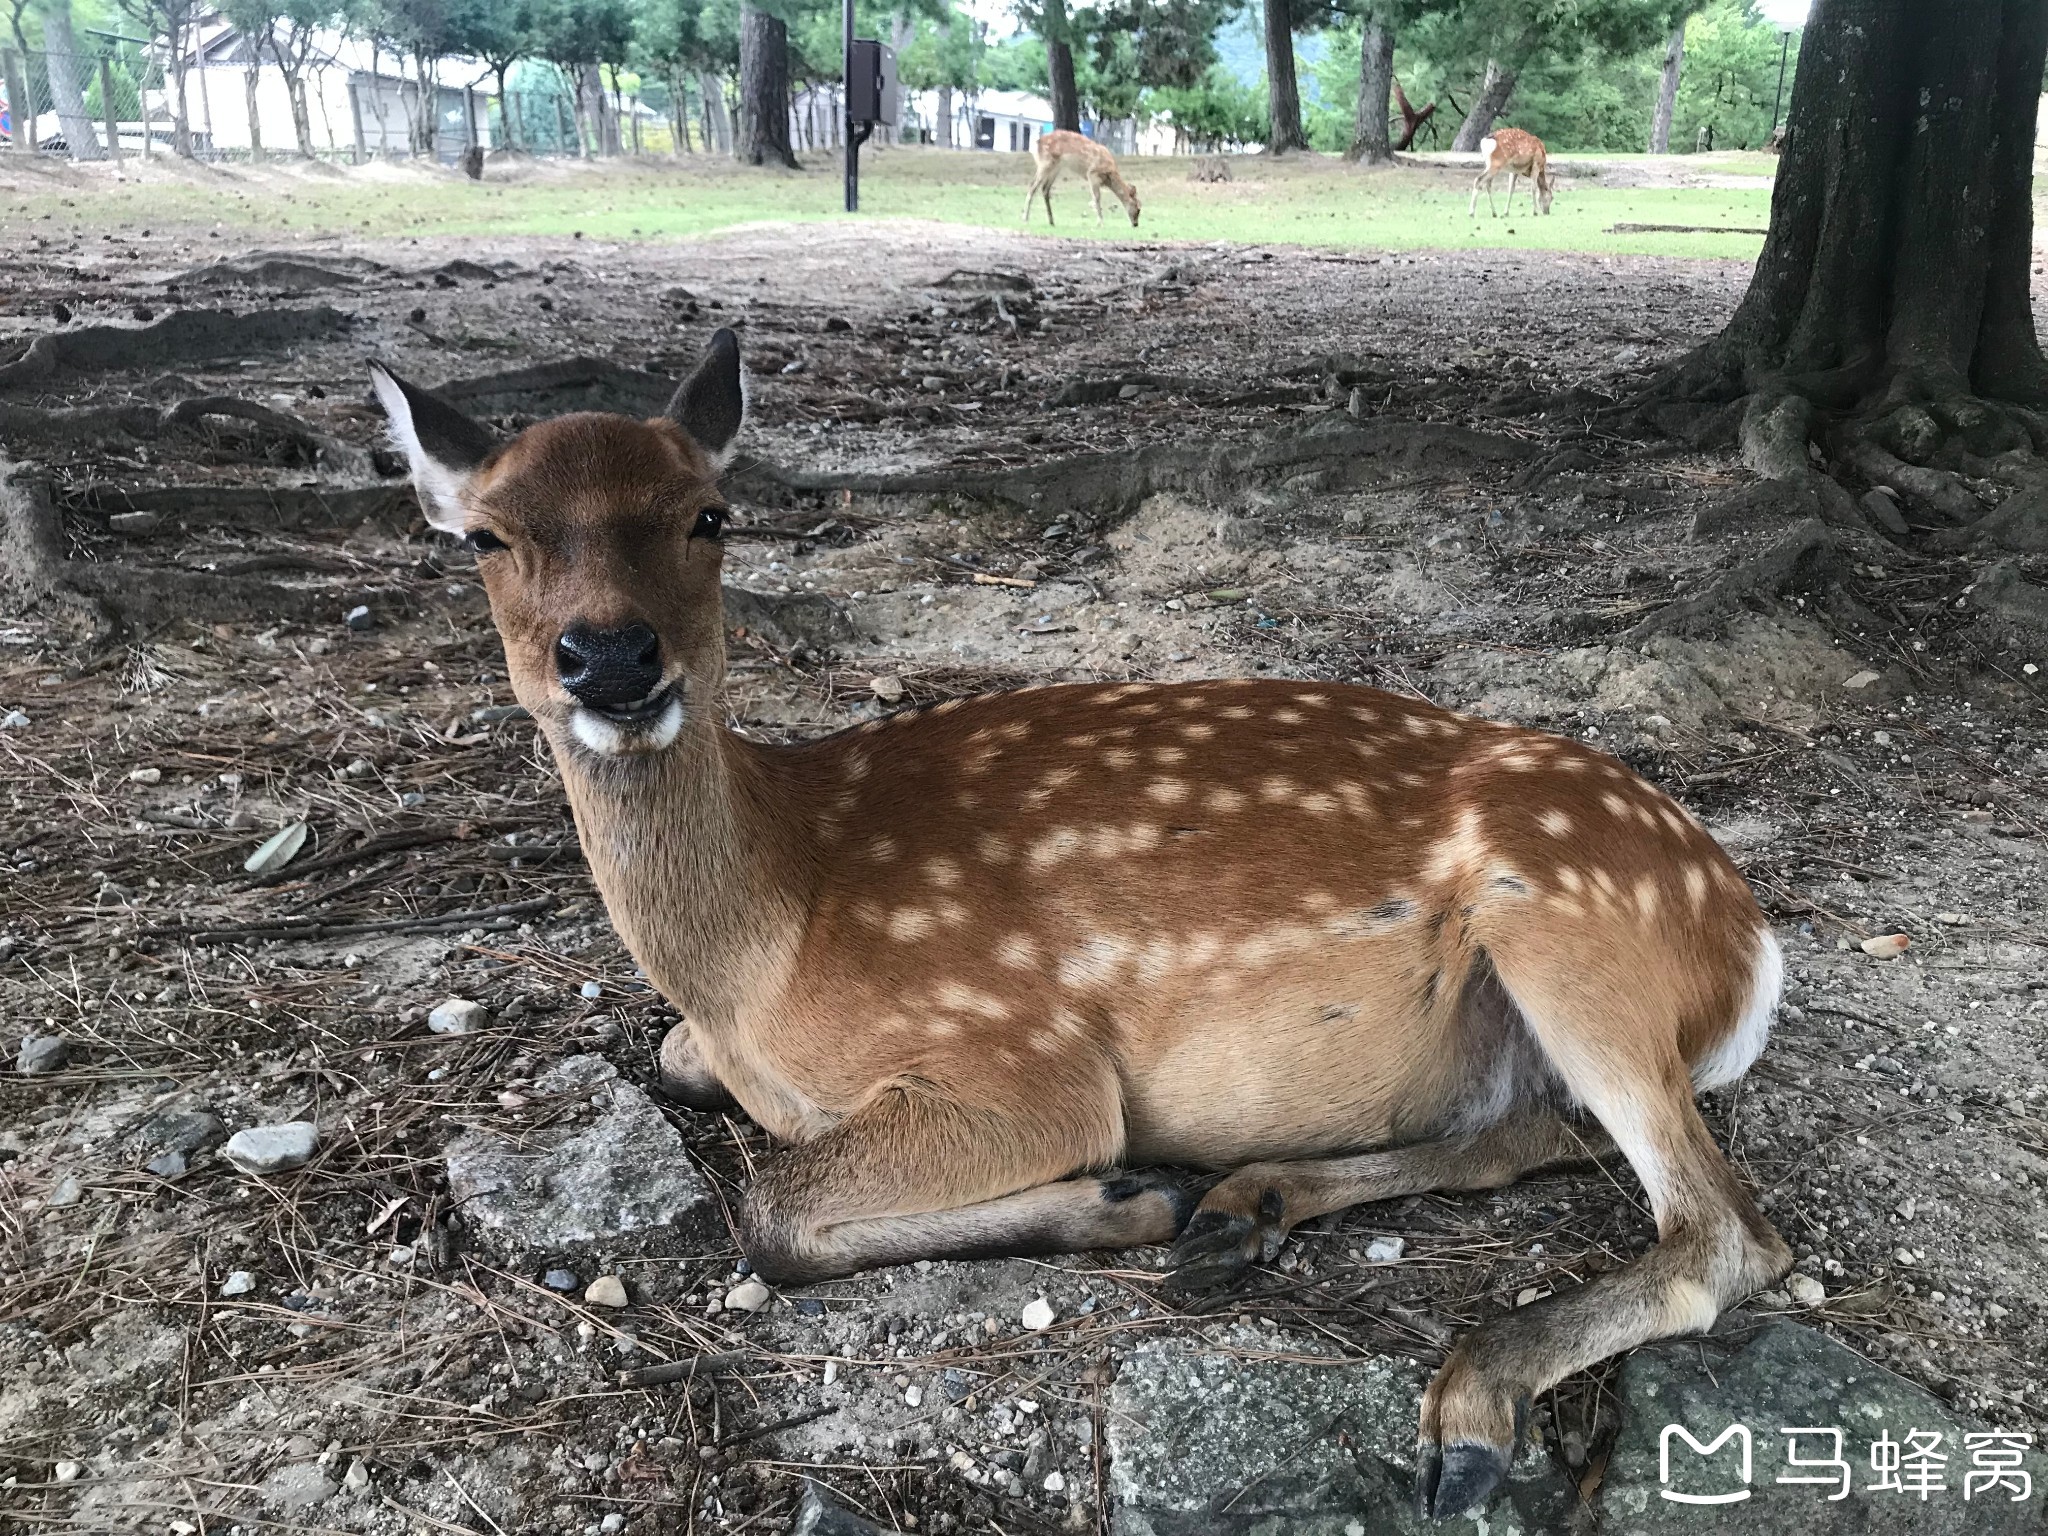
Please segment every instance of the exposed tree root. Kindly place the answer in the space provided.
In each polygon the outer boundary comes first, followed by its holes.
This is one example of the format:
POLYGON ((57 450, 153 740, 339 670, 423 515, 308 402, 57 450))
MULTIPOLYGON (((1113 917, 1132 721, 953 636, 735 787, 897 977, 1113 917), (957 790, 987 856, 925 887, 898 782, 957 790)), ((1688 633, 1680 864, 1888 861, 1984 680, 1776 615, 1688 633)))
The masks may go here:
POLYGON ((245 422, 241 441, 233 445, 240 455, 256 462, 305 467, 319 465, 336 474, 364 478, 371 472, 371 457, 361 449, 318 431, 300 418, 259 403, 229 396, 205 395, 182 399, 163 409, 145 404, 49 409, 0 402, 0 438, 17 450, 42 448, 44 456, 63 457, 112 439, 152 442, 175 437, 213 437, 216 419, 245 422))
POLYGON ((1816 518, 1795 524, 1772 549, 1733 568, 1698 593, 1653 612, 1625 633, 1622 640, 1634 646, 1662 633, 1695 634, 1712 629, 1752 600, 1771 598, 1799 580, 1811 578, 1839 563, 1841 552, 1838 533, 1816 518))
POLYGON ((131 371, 249 355, 257 351, 338 336, 352 324, 351 317, 327 306, 301 310, 260 310, 242 316, 228 310, 179 310, 143 327, 90 326, 44 334, 0 366, 0 391, 48 381, 62 371, 131 371))
POLYGON ((1533 456, 1539 447, 1525 441, 1447 425, 1388 421, 1361 422, 1334 412, 1301 430, 1261 439, 1225 441, 1201 445, 1153 445, 1130 452, 1091 454, 998 470, 955 468, 892 474, 793 471, 764 460, 746 462, 728 477, 736 491, 773 504, 796 494, 848 491, 871 495, 937 494, 1004 504, 1038 512, 1093 511, 1128 512, 1154 493, 1172 490, 1223 501, 1259 483, 1316 474, 1323 489, 1370 484, 1378 474, 1377 463, 1389 460, 1404 468, 1507 463, 1533 456))
POLYGON ((434 393, 474 413, 522 422, 577 411, 605 411, 645 417, 660 414, 675 391, 675 382, 661 375, 625 367, 597 356, 575 358, 433 385, 434 393))
POLYGON ((166 522, 193 528, 220 527, 266 532, 348 528, 370 521, 387 521, 401 526, 411 521, 418 505, 407 483, 352 487, 298 486, 163 486, 126 489, 91 483, 59 493, 65 511, 104 518, 125 513, 156 513, 166 522))

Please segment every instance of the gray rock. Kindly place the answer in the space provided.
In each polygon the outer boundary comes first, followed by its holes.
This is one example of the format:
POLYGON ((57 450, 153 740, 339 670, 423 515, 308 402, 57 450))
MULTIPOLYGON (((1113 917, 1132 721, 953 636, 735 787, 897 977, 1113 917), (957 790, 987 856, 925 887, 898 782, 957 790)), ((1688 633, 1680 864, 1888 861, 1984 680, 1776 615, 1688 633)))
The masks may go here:
POLYGON ((485 1245, 509 1254, 538 1250, 558 1250, 631 1236, 644 1238, 666 1233, 700 1210, 708 1217, 715 1207, 709 1190, 691 1163, 680 1137, 640 1089, 619 1079, 615 1068, 601 1058, 582 1055, 563 1061, 536 1080, 538 1094, 598 1101, 598 1115, 593 1121, 532 1132, 514 1140, 486 1132, 467 1133, 449 1146, 446 1159, 450 1187, 470 1233, 485 1245))
POLYGON ((339 1488, 320 1465, 309 1462, 283 1465, 275 1469, 262 1482, 259 1491, 266 1504, 281 1513, 295 1513, 305 1511, 333 1497, 339 1488))
POLYGON ((318 1128, 309 1121, 294 1121, 280 1124, 247 1128, 234 1134, 226 1143, 225 1155, 234 1166, 246 1173, 261 1175, 288 1171, 301 1167, 311 1159, 318 1146, 318 1128))
POLYGON ((884 1529, 847 1510, 828 1491, 806 1478, 801 1503, 789 1530, 789 1536, 885 1536, 884 1529))
POLYGON ((437 1034, 454 1035, 471 1033, 488 1023, 489 1013, 483 1004, 469 999, 450 998, 435 1007, 428 1015, 427 1024, 430 1031, 437 1034))
POLYGON ((188 1170, 188 1156, 182 1151, 167 1151, 152 1158, 144 1165, 147 1171, 166 1180, 182 1177, 188 1170))
POLYGON ((24 1039, 19 1049, 16 1062, 16 1070, 25 1075, 38 1075, 55 1073, 63 1070, 69 1062, 69 1044, 63 1037, 46 1035, 31 1035, 24 1039))
POLYGON ((82 1183, 75 1175, 65 1174, 54 1183, 45 1198, 45 1205, 52 1208, 59 1208, 77 1205, 84 1199, 82 1183))
MULTIPOLYGON (((1240 1357, 1246 1351, 1317 1355, 1327 1351, 1312 1340, 1239 1328, 1229 1337, 1230 1352, 1192 1339, 1143 1344, 1126 1355, 1109 1399, 1111 1530, 1118 1536, 1355 1536, 1362 1530, 1411 1536, 1442 1529, 1413 1514, 1415 1422, 1425 1374, 1408 1362, 1383 1358, 1332 1360, 1327 1366, 1240 1357)), ((1568 1529, 1576 1492, 1545 1452, 1526 1445, 1502 1491, 1483 1514, 1488 1536, 1524 1536, 1568 1529)))
POLYGON ((205 1110, 176 1110, 166 1109, 146 1120, 138 1132, 138 1139, 145 1150, 189 1155, 216 1147, 227 1138, 226 1127, 217 1115, 205 1110))
MULTIPOLYGON (((2032 1479, 2031 1498, 2011 1503, 2012 1485, 1990 1489, 1981 1479, 1966 1501, 1963 1488, 1974 1459, 1997 1446, 1970 1447, 1962 1437, 1989 1429, 1814 1330, 1783 1322, 1760 1323, 1739 1313, 1706 1339, 1674 1340, 1641 1349, 1625 1360, 1618 1380, 1622 1422, 1594 1508, 1602 1536, 1651 1536, 1711 1529, 1715 1536, 1806 1536, 2034 1532, 2048 1530, 2048 1456, 2025 1452, 2022 1468, 2032 1479), (1911 1431, 1939 1433, 1943 1492, 1873 1491, 1872 1443, 1885 1434, 1905 1453, 1929 1442, 1907 1443, 1911 1431), (1849 1494, 1832 1502, 1843 1471, 1790 1465, 1786 1425, 1842 1429, 1849 1494), (1740 1479, 1739 1438, 1704 1457, 1674 1435, 1670 1443, 1670 1483, 1660 1483, 1660 1441, 1673 1423, 1706 1446, 1735 1424, 1750 1431, 1752 1462, 1748 1484, 1740 1479), (1750 1497, 1711 1507, 1668 1501, 1662 1492, 1714 1495, 1746 1489, 1750 1497), (1784 1476, 1828 1479, 1825 1484, 1780 1484, 1784 1476)), ((1798 1436, 1797 1453, 1803 1462, 1828 1461, 1836 1455, 1832 1435, 1798 1436)))
POLYGON ((249 1293, 255 1289, 256 1281, 252 1273, 245 1270, 237 1270, 230 1273, 222 1283, 219 1294, 224 1297, 231 1297, 249 1293))
POLYGON ((542 1283, 547 1289, 566 1294, 580 1289, 581 1282, 573 1271, 558 1268, 549 1270, 544 1274, 542 1283))

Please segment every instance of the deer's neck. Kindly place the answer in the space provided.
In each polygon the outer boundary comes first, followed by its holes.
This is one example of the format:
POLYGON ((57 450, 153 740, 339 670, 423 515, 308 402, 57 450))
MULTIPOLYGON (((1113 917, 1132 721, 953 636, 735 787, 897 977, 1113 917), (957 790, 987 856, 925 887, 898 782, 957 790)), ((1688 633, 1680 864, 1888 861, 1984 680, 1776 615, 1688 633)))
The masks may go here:
POLYGON ((616 931, 651 981, 696 1024, 715 1029, 738 1018, 786 963, 801 928, 809 896, 802 809, 781 792, 768 754, 710 720, 693 720, 671 748, 650 758, 594 761, 581 753, 556 749, 586 859, 616 931))

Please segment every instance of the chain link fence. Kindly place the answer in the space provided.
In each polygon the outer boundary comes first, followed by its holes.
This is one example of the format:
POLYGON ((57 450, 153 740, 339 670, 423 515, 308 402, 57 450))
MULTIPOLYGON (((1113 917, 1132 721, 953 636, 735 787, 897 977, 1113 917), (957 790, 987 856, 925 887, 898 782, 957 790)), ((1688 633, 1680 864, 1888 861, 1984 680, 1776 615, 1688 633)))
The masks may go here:
POLYGON ((69 53, 30 51, 0 45, 0 150, 33 152, 89 160, 167 152, 173 148, 169 115, 149 111, 148 102, 162 103, 161 68, 148 59, 141 47, 122 39, 108 39, 105 47, 69 53))

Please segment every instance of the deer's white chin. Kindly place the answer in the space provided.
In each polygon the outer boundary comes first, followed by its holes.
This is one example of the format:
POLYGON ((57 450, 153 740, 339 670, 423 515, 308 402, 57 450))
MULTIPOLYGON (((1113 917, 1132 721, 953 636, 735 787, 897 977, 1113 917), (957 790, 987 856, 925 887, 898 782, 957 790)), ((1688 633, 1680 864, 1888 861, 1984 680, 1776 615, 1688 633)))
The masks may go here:
POLYGON ((652 754, 666 749, 677 740, 684 722, 684 702, 680 687, 672 689, 657 711, 645 719, 620 721, 592 708, 577 706, 570 711, 570 731, 579 745, 594 755, 612 757, 652 754))

